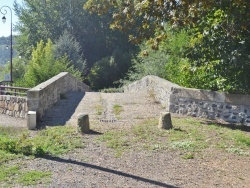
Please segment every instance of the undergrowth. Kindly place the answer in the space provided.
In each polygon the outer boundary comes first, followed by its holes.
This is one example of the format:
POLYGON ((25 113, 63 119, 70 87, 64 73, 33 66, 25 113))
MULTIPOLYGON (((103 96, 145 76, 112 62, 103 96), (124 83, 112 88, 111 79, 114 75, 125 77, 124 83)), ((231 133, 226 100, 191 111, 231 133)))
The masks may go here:
POLYGON ((250 140, 249 133, 239 130, 234 130, 229 127, 224 126, 224 127, 219 124, 209 122, 205 120, 192 118, 176 118, 172 117, 173 125, 173 129, 168 130, 158 129, 157 126, 158 120, 156 119, 147 120, 142 123, 132 127, 131 129, 113 130, 107 131, 97 139, 106 142, 107 147, 114 149, 116 157, 120 157, 125 152, 129 150, 145 150, 154 151, 175 150, 179 151, 183 154, 182 159, 192 159, 199 153, 207 149, 213 149, 240 155, 248 156, 250 151, 250 140))
POLYGON ((12 184, 19 184, 24 186, 31 185, 35 185, 42 182, 45 183, 49 181, 51 176, 51 172, 35 171, 31 171, 27 172, 23 170, 18 166, 9 166, 7 162, 14 159, 19 158, 24 158, 26 155, 29 158, 39 157, 43 157, 45 155, 58 156, 63 154, 75 148, 83 147, 83 144, 81 140, 81 135, 77 133, 75 129, 71 127, 67 126, 58 126, 45 129, 37 132, 35 136, 31 136, 29 131, 10 127, 0 127, 0 186, 8 187, 12 184))

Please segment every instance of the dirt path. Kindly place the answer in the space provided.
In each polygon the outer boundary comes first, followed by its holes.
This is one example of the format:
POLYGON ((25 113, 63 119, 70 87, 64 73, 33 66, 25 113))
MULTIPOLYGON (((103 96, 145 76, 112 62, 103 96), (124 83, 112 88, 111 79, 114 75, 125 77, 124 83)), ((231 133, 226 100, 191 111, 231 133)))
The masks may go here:
POLYGON ((167 149, 162 151, 139 150, 132 148, 119 157, 115 157, 114 151, 106 146, 104 142, 97 142, 97 138, 108 130, 119 129, 119 130, 128 129, 139 123, 151 118, 157 118, 164 109, 149 96, 142 94, 124 94, 120 93, 116 94, 96 93, 92 92, 84 95, 80 93, 68 93, 67 99, 60 101, 54 108, 49 111, 40 126, 65 124, 75 126, 78 113, 89 113, 91 129, 96 131, 95 134, 87 134, 83 136, 84 148, 75 150, 61 157, 37 158, 27 161, 21 161, 24 168, 32 170, 33 169, 52 172, 52 182, 47 185, 40 184, 35 187, 56 187, 113 188, 146 188, 167 187, 172 188, 176 187, 191 188, 195 187, 199 188, 220 187, 249 187, 250 183, 248 175, 250 169, 249 164, 250 162, 249 157, 240 156, 224 153, 209 153, 214 151, 206 151, 200 157, 190 160, 180 158, 181 152, 167 149), (123 107, 119 115, 115 114, 113 109, 114 105, 123 107))

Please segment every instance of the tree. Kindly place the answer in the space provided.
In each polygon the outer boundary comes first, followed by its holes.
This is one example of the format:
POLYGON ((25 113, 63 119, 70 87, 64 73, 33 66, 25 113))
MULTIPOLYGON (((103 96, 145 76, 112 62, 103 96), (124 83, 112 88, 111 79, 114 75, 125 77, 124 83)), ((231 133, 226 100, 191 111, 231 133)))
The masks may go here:
POLYGON ((137 1, 129 0, 125 1, 115 0, 110 1, 108 0, 88 0, 84 6, 88 10, 91 12, 97 12, 100 14, 104 14, 109 13, 112 9, 113 19, 110 27, 130 32, 132 41, 139 42, 143 41, 143 39, 153 37, 157 30, 158 34, 155 36, 154 41, 157 44, 159 40, 165 38, 164 32, 160 32, 163 30, 162 24, 167 23, 174 27, 194 27, 200 24, 203 18, 211 11, 220 9, 224 11, 226 15, 230 16, 230 20, 228 24, 222 25, 223 29, 227 29, 230 28, 230 35, 234 36, 235 32, 234 28, 238 27, 245 31, 248 31, 250 26, 249 21, 250 12, 248 11, 250 7, 250 1, 246 0, 237 0, 233 1, 223 0, 218 1, 210 0, 159 0, 155 1, 149 0, 135 0, 137 1))
POLYGON ((90 84, 93 89, 101 89, 105 88, 114 87, 118 85, 118 84, 114 82, 126 76, 125 75, 126 73, 131 66, 131 62, 132 54, 131 54, 127 52, 124 53, 121 49, 117 48, 118 49, 115 49, 111 56, 106 57, 94 63, 94 64, 88 76, 88 80, 90 81, 90 84))
POLYGON ((37 44, 37 47, 33 49, 32 53, 32 57, 31 60, 28 65, 27 70, 24 76, 23 81, 21 85, 27 87, 33 87, 47 80, 61 72, 69 72, 76 76, 80 78, 81 73, 79 71, 75 70, 73 66, 70 66, 70 62, 67 57, 55 58, 53 50, 55 49, 51 40, 47 40, 49 41, 45 44, 42 40, 37 44))
POLYGON ((128 41, 128 36, 119 32, 110 30, 109 23, 112 18, 112 14, 107 14, 99 17, 97 14, 89 14, 89 12, 83 9, 83 5, 87 0, 71 0, 51 1, 29 0, 24 0, 24 5, 15 4, 15 11, 20 19, 20 23, 17 27, 21 34, 18 40, 18 50, 22 56, 26 54, 26 58, 30 56, 32 48, 36 46, 37 42, 41 40, 46 41, 49 37, 53 43, 59 40, 59 36, 63 36, 63 32, 66 31, 78 42, 81 48, 81 52, 80 55, 84 55, 88 68, 90 69, 94 62, 111 55, 115 48, 122 46, 125 52, 134 47, 128 41))
POLYGON ((65 31, 62 36, 58 39, 55 44, 55 54, 56 58, 60 58, 59 59, 64 56, 67 56, 74 68, 82 72, 84 72, 84 71, 86 67, 86 63, 84 57, 83 57, 80 45, 71 34, 67 31, 65 31))
MULTIPOLYGON (((250 1, 246 0, 237 0, 233 1, 223 0, 220 1, 204 0, 199 1, 195 0, 171 0, 153 1, 149 0, 127 1, 88 0, 85 6, 86 9, 101 14, 105 14, 112 9, 113 18, 110 27, 131 33, 130 39, 138 43, 147 40, 147 44, 159 53, 168 54, 166 68, 166 77, 184 85, 184 86, 226 91, 234 93, 250 93, 249 74, 250 68, 249 57, 250 37, 249 33, 250 29, 250 1), (173 31, 177 33, 184 29, 189 31, 189 46, 185 47, 185 51, 176 59, 175 53, 168 51, 170 46, 168 42, 176 38, 169 33, 165 26, 169 27, 173 31), (166 46, 165 50, 158 49, 166 46), (170 68, 175 71, 170 73, 170 68)), ((148 59, 154 55, 151 54, 143 59, 148 59)))

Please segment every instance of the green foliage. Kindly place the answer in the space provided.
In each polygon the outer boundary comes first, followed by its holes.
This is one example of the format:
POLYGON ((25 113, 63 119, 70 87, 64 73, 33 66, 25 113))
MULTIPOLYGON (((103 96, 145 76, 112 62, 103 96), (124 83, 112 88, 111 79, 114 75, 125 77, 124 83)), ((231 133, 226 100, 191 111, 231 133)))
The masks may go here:
MULTIPOLYGON (((37 42, 41 40, 45 41, 49 38, 53 41, 51 42, 58 44, 56 50, 60 56, 66 53, 69 59, 74 66, 80 69, 84 76, 86 76, 95 62, 99 61, 103 58, 111 56, 114 51, 117 47, 121 48, 123 53, 132 51, 135 46, 129 43, 127 34, 111 30, 108 24, 112 18, 111 14, 100 16, 96 14, 90 14, 85 10, 83 9, 83 5, 87 0, 78 0, 70 1, 66 0, 56 1, 36 1, 24 0, 22 5, 15 3, 15 11, 19 18, 20 22, 17 27, 20 32, 20 36, 18 38, 17 49, 22 56, 29 58, 32 52, 33 48, 37 46, 37 42), (82 64, 86 61, 87 71, 83 70, 82 64)), ((110 80, 111 85, 114 80, 110 80)), ((102 85, 101 83, 97 85, 102 85)))
POLYGON ((130 66, 131 62, 131 54, 129 53, 123 53, 120 49, 115 49, 111 57, 106 57, 95 63, 89 73, 88 78, 90 82, 91 87, 94 89, 98 89, 111 87, 115 86, 114 82, 125 76, 125 74, 128 70, 130 66))
POLYGON ((250 69, 249 58, 249 34, 235 22, 241 14, 244 14, 244 9, 242 6, 242 10, 236 10, 232 14, 228 14, 228 10, 220 9, 214 9, 209 12, 207 16, 203 17, 201 23, 197 27, 193 28, 193 37, 191 41, 192 48, 191 48, 189 56, 192 62, 192 68, 195 75, 202 73, 203 79, 207 76, 210 79, 202 81, 207 89, 227 91, 231 93, 249 93, 250 86, 248 81, 250 77, 248 73, 250 69), (225 24, 229 27, 224 28, 225 24), (234 13, 238 12, 238 16, 234 13), (210 80, 211 84, 208 83, 210 80))
POLYGON ((230 28, 231 31, 229 35, 233 36, 236 27, 240 28, 245 31, 249 31, 249 18, 250 14, 248 10, 250 6, 250 2, 247 0, 240 0, 230 1, 226 0, 218 1, 214 1, 200 0, 198 3, 197 0, 167 0, 153 1, 149 0, 139 1, 131 1, 131 0, 124 2, 117 0, 110 1, 104 0, 96 1, 98 0, 88 0, 85 4, 85 9, 87 9, 91 12, 96 12, 101 15, 109 13, 111 9, 113 16, 110 27, 131 33, 130 39, 136 42, 140 42, 146 39, 150 38, 154 43, 158 43, 159 40, 164 39, 164 33, 159 32, 154 38, 155 31, 162 31, 162 23, 168 23, 172 27, 194 27, 200 24, 209 12, 220 9, 224 10, 230 21, 226 24, 221 25, 223 30, 227 30, 230 28))
POLYGON ((245 156, 249 156, 250 154, 250 153, 243 150, 239 148, 227 148, 226 151, 230 153, 241 155, 245 156))
MULTIPOLYGON (((19 83, 23 77, 25 73, 26 69, 26 64, 25 60, 21 59, 16 57, 17 58, 13 58, 12 67, 12 78, 14 82, 15 83, 13 84, 18 86, 19 83)), ((0 76, 0 80, 4 80, 4 75, 8 73, 10 73, 10 62, 8 62, 8 64, 7 62, 0 72, 1 73, 0 76)))
POLYGON ((123 111, 123 107, 121 105, 117 104, 116 103, 113 107, 114 114, 117 116, 121 114, 120 113, 123 111))
POLYGON ((157 126, 158 121, 155 119, 145 121, 128 129, 111 129, 100 136, 98 140, 106 142, 107 146, 114 149, 116 155, 121 156, 125 152, 131 149, 136 150, 175 150, 180 151, 183 159, 191 159, 202 155, 202 152, 207 153, 208 147, 211 152, 219 149, 226 152, 242 155, 249 156, 250 151, 249 142, 249 133, 238 130, 234 130, 229 127, 224 127, 219 124, 209 122, 205 120, 192 118, 174 118, 173 116, 172 121, 174 127, 170 130, 166 130, 158 129, 157 126))
POLYGON ((195 148, 195 143, 191 141, 176 141, 172 143, 171 146, 175 149, 180 148, 178 149, 193 150, 194 146, 195 148))
POLYGON ((0 170, 1 168, 0 173, 0 182, 8 181, 10 177, 13 177, 16 173, 17 171, 18 173, 18 167, 16 166, 9 167, 5 168, 7 167, 3 165, 0 165, 0 170))
POLYGON ((122 153, 129 147, 129 139, 123 136, 126 136, 126 134, 121 132, 113 132, 112 131, 105 133, 105 134, 98 138, 98 141, 106 142, 107 143, 107 147, 111 148, 115 150, 115 156, 117 157, 121 157, 122 153))
POLYGON ((23 158, 24 155, 33 157, 34 156, 41 156, 48 155, 57 156, 65 153, 75 148, 79 148, 83 146, 81 135, 77 134, 73 127, 63 127, 54 127, 39 131, 37 134, 32 133, 32 135, 26 130, 19 129, 11 127, 0 127, 0 180, 1 186, 6 187, 10 187, 16 184, 23 186, 34 185, 41 183, 46 183, 50 180, 51 176, 50 172, 43 171, 43 172, 35 170, 33 171, 26 171, 22 169, 18 166, 13 166, 3 165, 3 163, 18 158, 23 158))
POLYGON ((1 165, 0 168, 0 181, 1 183, 4 182, 4 184, 7 188, 8 187, 12 184, 16 183, 20 184, 24 186, 32 185, 36 185, 42 182, 43 182, 47 183, 51 176, 51 173, 49 172, 35 171, 24 172, 26 171, 21 171, 19 167, 15 166, 9 166, 1 165))
POLYGON ((80 147, 83 145, 80 141, 80 137, 72 127, 56 127, 40 131, 35 137, 30 137, 29 132, 22 132, 17 134, 13 134, 9 135, 4 132, 0 134, 0 150, 5 156, 1 156, 2 160, 11 159, 12 156, 7 154, 25 155, 29 155, 42 156, 46 154, 55 155, 59 155, 67 152, 72 149, 76 147, 80 147))
POLYGON ((33 49, 31 61, 29 63, 27 67, 27 70, 24 76, 23 81, 19 84, 26 87, 33 87, 47 80, 60 73, 61 72, 69 72, 76 76, 80 78, 81 73, 79 71, 75 70, 73 66, 70 63, 67 57, 61 57, 60 59, 56 59, 54 55, 54 47, 50 39, 45 45, 43 41, 38 42, 37 48, 33 49))
POLYGON ((123 93, 124 91, 125 90, 121 87, 119 88, 105 88, 101 90, 100 91, 100 92, 107 93, 123 93))
POLYGON ((194 159, 194 154, 192 153, 188 153, 182 156, 184 157, 181 158, 186 159, 194 159))
MULTIPOLYGON (((9 61, 10 61, 10 36, 6 37, 0 37, 0 65, 4 65, 5 64, 9 61)), ((15 56, 16 58, 17 53, 14 47, 13 49, 13 54, 12 54, 14 59, 15 56)), ((13 34, 12 39, 13 45, 15 45, 15 38, 16 38, 13 34)))
POLYGON ((17 181, 19 183, 23 184, 25 186, 32 185, 36 185, 42 181, 49 181, 47 180, 51 177, 52 173, 51 172, 35 171, 31 171, 27 172, 23 172, 22 174, 17 181))
POLYGON ((162 41, 159 45, 158 50, 152 49, 150 41, 145 43, 140 46, 141 52, 133 60, 133 65, 127 74, 127 77, 123 80, 121 80, 121 83, 126 84, 133 81, 140 79, 148 75, 154 75, 163 78, 167 79, 176 83, 181 84, 178 77, 182 76, 183 72, 180 68, 180 65, 189 60, 186 58, 184 58, 185 53, 188 48, 189 44, 189 33, 184 30, 179 31, 173 30, 166 26, 165 31, 169 37, 162 41))
POLYGON ((135 80, 149 74, 157 75, 167 79, 183 86, 204 89, 219 90, 234 93, 250 93, 249 77, 248 73, 250 69, 249 56, 250 42, 249 33, 250 27, 249 22, 250 12, 249 14, 250 2, 246 0, 226 1, 209 1, 201 0, 198 4, 196 0, 170 1, 129 1, 125 3, 118 1, 108 1, 104 0, 100 1, 88 0, 85 5, 85 8, 92 12, 97 12, 102 15, 108 13, 111 9, 113 15, 111 27, 128 32, 132 41, 139 43, 146 40, 149 42, 141 48, 144 57, 137 56, 133 67, 128 74, 127 80, 135 80), (166 68, 166 72, 156 68, 166 68), (152 54, 149 47, 156 51, 152 54), (162 57, 163 62, 159 61, 162 57), (189 30, 188 34, 185 30, 189 30))
POLYGON ((235 140, 240 143, 243 144, 247 145, 246 146, 250 147, 250 137, 240 132, 236 133, 238 134, 235 134, 235 140))
POLYGON ((80 72, 84 72, 84 71, 86 67, 86 63, 84 59, 83 55, 81 55, 81 48, 79 42, 76 41, 76 40, 69 32, 65 31, 59 38, 57 42, 56 40, 55 47, 55 54, 57 59, 59 59, 64 56, 67 56, 71 64, 72 65, 73 65, 75 69, 79 70, 80 72))

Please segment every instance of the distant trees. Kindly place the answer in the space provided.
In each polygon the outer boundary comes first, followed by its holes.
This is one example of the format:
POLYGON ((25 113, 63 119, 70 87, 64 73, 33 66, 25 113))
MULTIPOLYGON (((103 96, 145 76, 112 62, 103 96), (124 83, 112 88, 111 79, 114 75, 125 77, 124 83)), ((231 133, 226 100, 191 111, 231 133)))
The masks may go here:
MULTIPOLYGON (((250 0, 237 0, 233 1, 223 0, 219 1, 195 0, 164 0, 158 1, 142 0, 134 1, 130 0, 126 1, 115 0, 111 1, 105 0, 63 0, 51 1, 25 0, 23 5, 15 4, 15 10, 20 19, 19 30, 21 35, 18 37, 17 48, 20 54, 29 60, 28 65, 34 62, 33 55, 39 41, 47 41, 51 38, 51 43, 53 55, 56 59, 67 58, 67 67, 72 66, 76 70, 81 72, 82 79, 86 80, 95 89, 117 86, 117 80, 133 80, 149 74, 153 74, 167 79, 183 86, 225 91, 236 93, 250 93, 250 57, 250 0)), ((54 60, 49 62, 53 64, 54 60)))
MULTIPOLYGON (((52 43, 56 45, 54 53, 56 57, 67 55, 68 58, 77 70, 81 71, 82 76, 87 80, 91 82, 98 81, 94 79, 89 80, 88 74, 90 73, 93 65, 105 58, 109 58, 113 55, 118 47, 123 55, 124 54, 132 52, 135 48, 133 44, 129 43, 127 34, 123 34, 118 31, 114 31, 109 28, 109 22, 111 21, 112 15, 108 14, 101 16, 95 14, 91 14, 82 8, 86 0, 59 0, 55 1, 25 0, 23 5, 15 4, 15 11, 20 19, 20 23, 17 27, 21 34, 18 39, 17 46, 19 53, 29 59, 34 48, 40 40, 46 41, 50 39, 52 43)), ((112 87, 114 79, 108 79, 106 84, 98 83, 91 83, 89 84, 108 87, 112 87)), ((124 75, 128 68, 119 69, 117 75, 121 76, 124 75), (123 74, 119 72, 124 71, 123 74)), ((129 58, 124 67, 131 63, 129 58)), ((115 63, 119 64, 119 60, 115 63)), ((120 77, 115 78, 120 79, 120 77)))
MULTIPOLYGON (((8 73, 10 73, 10 51, 10 36, 8 37, 0 37, 0 81, 4 80, 4 75, 8 73)), ((14 47, 13 48, 13 58, 14 60, 17 54, 17 53, 14 47)), ((13 44, 15 44, 15 36, 13 36, 13 44)), ((13 59, 13 63, 14 65, 14 61, 13 59)))
POLYGON ((55 42, 55 54, 56 58, 61 58, 59 57, 67 56, 70 61, 70 64, 74 66, 74 68, 78 70, 83 73, 86 67, 86 61, 84 57, 83 56, 79 42, 77 42, 75 38, 67 31, 66 31, 59 37, 58 41, 55 42))
MULTIPOLYGON (((8 60, 9 61, 10 59, 10 37, 0 37, 0 65, 2 64, 6 64, 8 60)), ((15 57, 16 53, 15 49, 13 49, 13 57, 15 57)), ((14 41, 13 42, 15 45, 15 37, 13 37, 14 41)))
POLYGON ((33 87, 39 84, 40 83, 45 81, 61 72, 69 72, 76 76, 80 78, 81 73, 77 70, 74 67, 71 63, 67 56, 63 56, 57 59, 54 55, 54 50, 55 46, 53 44, 51 40, 49 40, 45 43, 41 40, 37 45, 37 47, 33 49, 31 59, 27 67, 27 71, 26 71, 22 80, 16 81, 21 85, 27 87, 33 87))
POLYGON ((123 31, 128 32, 131 40, 137 43, 145 42, 141 49, 145 56, 137 56, 136 63, 128 74, 129 78, 135 78, 135 74, 139 75, 143 75, 148 71, 152 71, 145 66, 151 61, 150 67, 156 69, 160 63, 165 72, 152 72, 184 86, 216 90, 220 90, 235 93, 250 93, 250 76, 248 72, 250 71, 250 21, 250 1, 246 0, 237 0, 233 1, 223 0, 219 1, 195 0, 166 0, 158 1, 142 0, 134 1, 130 0, 126 1, 88 0, 85 6, 87 10, 101 14, 108 14, 112 10, 112 19, 110 27, 123 31), (155 54, 163 57, 161 64, 155 54), (156 52, 151 54, 151 49, 156 52))

